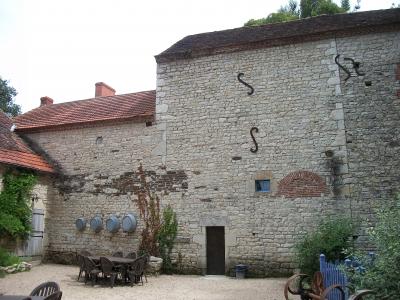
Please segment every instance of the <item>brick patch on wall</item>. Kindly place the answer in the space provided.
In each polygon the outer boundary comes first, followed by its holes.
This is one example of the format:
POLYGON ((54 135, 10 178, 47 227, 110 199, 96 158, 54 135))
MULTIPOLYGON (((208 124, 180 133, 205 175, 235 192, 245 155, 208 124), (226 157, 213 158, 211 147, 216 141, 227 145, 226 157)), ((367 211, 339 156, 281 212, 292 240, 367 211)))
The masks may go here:
POLYGON ((328 189, 326 185, 325 180, 320 176, 312 172, 308 171, 296 171, 289 174, 279 182, 278 187, 278 195, 284 196, 289 198, 310 197, 319 197, 323 194, 327 193, 328 189))

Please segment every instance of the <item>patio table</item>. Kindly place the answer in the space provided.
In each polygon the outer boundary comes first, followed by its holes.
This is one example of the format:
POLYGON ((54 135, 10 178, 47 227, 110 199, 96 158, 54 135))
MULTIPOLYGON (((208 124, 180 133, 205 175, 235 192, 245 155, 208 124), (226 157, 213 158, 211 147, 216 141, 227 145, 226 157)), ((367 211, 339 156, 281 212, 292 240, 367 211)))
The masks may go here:
MULTIPOLYGON (((135 260, 135 259, 119 257, 107 256, 103 256, 101 257, 105 257, 114 263, 114 264, 125 265, 133 263, 135 260)), ((96 262, 99 262, 100 260, 100 256, 89 256, 89 258, 96 262)))
POLYGON ((37 300, 42 300, 46 298, 45 296, 37 296, 19 295, 1 295, 0 298, 0 300, 22 300, 26 299, 37 300))

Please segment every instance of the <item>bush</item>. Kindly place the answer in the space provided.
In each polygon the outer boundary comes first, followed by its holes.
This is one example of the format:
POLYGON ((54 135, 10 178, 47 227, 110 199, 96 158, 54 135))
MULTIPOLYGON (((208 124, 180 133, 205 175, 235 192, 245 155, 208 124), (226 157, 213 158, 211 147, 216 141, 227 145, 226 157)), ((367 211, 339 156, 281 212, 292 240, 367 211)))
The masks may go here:
POLYGON ((368 231, 371 241, 376 245, 376 254, 372 264, 370 255, 357 253, 352 256, 365 268, 360 269, 352 268, 346 270, 348 276, 352 285, 356 289, 371 289, 375 291, 378 299, 400 299, 400 270, 398 267, 400 264, 400 193, 394 205, 379 210, 377 214, 377 222, 374 228, 372 228, 368 231))
POLYGON ((307 233, 302 240, 295 245, 297 263, 302 272, 310 275, 319 270, 319 256, 321 253, 325 254, 327 260, 330 261, 340 260, 345 258, 344 250, 348 249, 352 246, 351 239, 355 228, 352 222, 349 218, 334 218, 320 223, 314 232, 307 233))
POLYGON ((5 267, 13 265, 21 262, 21 259, 18 257, 9 253, 8 251, 2 248, 0 248, 0 266, 5 267))
POLYGON ((178 225, 175 212, 173 210, 169 205, 163 210, 163 222, 160 228, 157 239, 159 246, 160 254, 163 260, 163 264, 162 268, 164 273, 170 274, 174 271, 171 260, 171 252, 173 247, 174 241, 177 235, 177 231, 178 225))

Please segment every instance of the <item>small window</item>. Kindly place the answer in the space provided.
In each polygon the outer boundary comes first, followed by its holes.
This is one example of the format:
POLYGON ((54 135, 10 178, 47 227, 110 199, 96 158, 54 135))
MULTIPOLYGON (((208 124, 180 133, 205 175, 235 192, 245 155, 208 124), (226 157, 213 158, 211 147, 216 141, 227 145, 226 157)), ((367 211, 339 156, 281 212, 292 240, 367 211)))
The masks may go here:
POLYGON ((270 180, 255 180, 255 191, 258 192, 270 192, 270 180))

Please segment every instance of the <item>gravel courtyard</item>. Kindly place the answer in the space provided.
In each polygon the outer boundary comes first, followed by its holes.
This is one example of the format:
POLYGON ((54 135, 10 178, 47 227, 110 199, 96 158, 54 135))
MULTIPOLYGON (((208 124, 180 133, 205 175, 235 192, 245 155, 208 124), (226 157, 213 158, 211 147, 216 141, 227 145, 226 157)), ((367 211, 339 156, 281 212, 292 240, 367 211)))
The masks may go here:
POLYGON ((119 299, 170 299, 183 299, 187 300, 194 299, 237 299, 256 300, 260 299, 269 300, 283 300, 283 288, 285 283, 285 279, 249 279, 239 280, 232 278, 220 276, 197 276, 163 275, 156 277, 148 277, 148 282, 144 286, 136 285, 134 287, 117 285, 112 289, 108 287, 96 285, 93 288, 90 284, 86 285, 82 282, 77 282, 78 267, 52 264, 44 264, 34 267, 31 271, 9 275, 4 278, 0 279, 0 293, 7 294, 23 294, 28 295, 33 288, 39 284, 46 281, 55 281, 60 284, 63 295, 62 300, 83 299, 87 300, 110 299, 116 300, 119 299))

